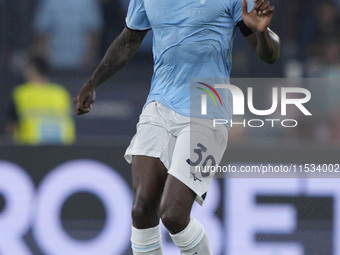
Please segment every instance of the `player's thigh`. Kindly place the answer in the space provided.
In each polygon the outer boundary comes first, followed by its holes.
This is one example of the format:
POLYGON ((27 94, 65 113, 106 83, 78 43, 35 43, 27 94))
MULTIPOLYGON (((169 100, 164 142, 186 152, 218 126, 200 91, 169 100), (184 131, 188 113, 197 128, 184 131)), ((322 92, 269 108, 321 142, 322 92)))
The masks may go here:
POLYGON ((150 203, 155 203, 159 202, 163 191, 164 186, 167 176, 167 170, 164 165, 159 158, 144 156, 136 155, 132 157, 132 180, 133 186, 134 202, 138 199, 145 201, 150 201, 150 203))

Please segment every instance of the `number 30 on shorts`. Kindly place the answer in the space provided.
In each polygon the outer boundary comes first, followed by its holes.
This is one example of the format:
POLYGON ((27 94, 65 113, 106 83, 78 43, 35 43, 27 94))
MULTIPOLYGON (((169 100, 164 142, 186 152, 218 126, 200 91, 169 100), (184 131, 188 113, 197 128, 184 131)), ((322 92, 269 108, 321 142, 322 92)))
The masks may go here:
MULTIPOLYGON (((215 158, 211 155, 204 156, 207 152, 207 149, 203 144, 199 143, 197 145, 198 148, 194 149, 194 153, 197 154, 198 157, 196 161, 192 161, 191 159, 187 159, 186 161, 190 166, 194 166, 195 167, 200 165, 203 160, 202 166, 201 164, 202 169, 207 166, 210 161, 210 166, 216 166, 216 162, 215 158)), ((210 175, 210 171, 202 171, 202 177, 207 177, 210 175)))

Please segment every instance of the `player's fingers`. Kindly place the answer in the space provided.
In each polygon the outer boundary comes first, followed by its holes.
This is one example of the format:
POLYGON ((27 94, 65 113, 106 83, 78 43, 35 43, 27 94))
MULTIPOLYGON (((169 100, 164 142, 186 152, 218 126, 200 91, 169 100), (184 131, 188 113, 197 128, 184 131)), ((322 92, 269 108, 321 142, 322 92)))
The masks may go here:
POLYGON ((269 1, 264 1, 261 6, 260 5, 259 11, 263 11, 269 8, 270 6, 270 5, 269 1))
POLYGON ((84 103, 84 108, 89 108, 91 105, 92 104, 94 103, 94 99, 92 97, 88 97, 84 103))
POLYGON ((242 0, 242 12, 243 14, 247 14, 248 12, 248 5, 247 0, 242 0))
POLYGON ((82 109, 80 114, 84 114, 89 113, 92 107, 93 106, 88 106, 90 107, 84 108, 82 109))
POLYGON ((253 10, 258 11, 264 0, 252 0, 254 1, 254 5, 253 10))
POLYGON ((85 114, 89 112, 90 112, 91 108, 91 105, 89 108, 85 108, 77 109, 75 111, 77 115, 80 115, 85 114))
POLYGON ((78 116, 79 115, 89 112, 84 108, 82 101, 81 99, 80 101, 79 95, 75 97, 73 101, 74 105, 75 112, 78 116))
POLYGON ((274 6, 270 6, 269 8, 263 11, 263 14, 270 14, 274 13, 275 9, 275 7, 274 6))
POLYGON ((78 115, 82 115, 90 112, 90 109, 84 109, 80 111, 77 111, 76 114, 78 115))

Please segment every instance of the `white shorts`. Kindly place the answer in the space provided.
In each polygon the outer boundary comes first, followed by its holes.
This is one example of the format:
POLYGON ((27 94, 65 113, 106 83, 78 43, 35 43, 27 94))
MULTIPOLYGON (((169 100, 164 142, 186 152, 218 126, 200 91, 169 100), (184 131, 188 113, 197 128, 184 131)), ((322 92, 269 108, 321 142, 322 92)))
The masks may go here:
POLYGON ((197 194, 196 201, 202 205, 213 178, 214 172, 208 175, 196 171, 196 166, 213 165, 215 166, 219 164, 227 146, 228 130, 224 125, 218 125, 214 128, 211 120, 192 118, 181 115, 157 102, 153 101, 146 106, 141 115, 137 127, 137 131, 125 153, 125 158, 129 164, 132 160, 132 155, 141 155, 159 158, 167 169, 169 174, 175 177, 187 186, 197 194))

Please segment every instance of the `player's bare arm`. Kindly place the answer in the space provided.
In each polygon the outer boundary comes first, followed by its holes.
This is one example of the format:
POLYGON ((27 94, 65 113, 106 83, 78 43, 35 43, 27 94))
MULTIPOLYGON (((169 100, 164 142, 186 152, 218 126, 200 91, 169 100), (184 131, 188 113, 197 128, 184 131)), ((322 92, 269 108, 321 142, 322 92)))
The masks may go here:
POLYGON ((104 57, 92 75, 89 79, 85 84, 73 101, 76 114, 79 115, 87 113, 91 110, 91 106, 95 100, 96 96, 95 90, 105 81, 111 77, 123 68, 131 59, 135 54, 140 46, 143 40, 147 33, 147 31, 136 31, 125 28, 121 34, 117 38, 110 46, 107 51, 104 57))
POLYGON ((254 6, 252 10, 248 13, 247 8, 248 8, 246 0, 243 0, 242 7, 242 18, 246 26, 247 26, 254 31, 254 33, 246 37, 253 46, 255 50, 258 57, 264 61, 271 64, 275 62, 278 58, 280 53, 280 40, 279 36, 274 33, 269 27, 271 23, 274 12, 274 6, 270 6, 269 1, 259 0, 254 0, 254 6))

